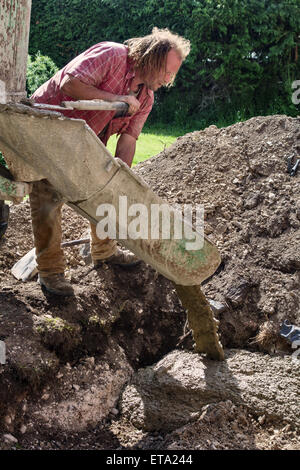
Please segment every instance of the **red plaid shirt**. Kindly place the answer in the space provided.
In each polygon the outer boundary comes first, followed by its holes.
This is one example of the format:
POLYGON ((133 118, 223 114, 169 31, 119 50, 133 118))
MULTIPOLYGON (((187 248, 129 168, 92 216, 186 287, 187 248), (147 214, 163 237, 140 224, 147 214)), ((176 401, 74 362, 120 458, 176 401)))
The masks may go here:
MULTIPOLYGON (((89 49, 81 54, 56 73, 53 77, 36 90, 32 97, 35 102, 58 105, 63 101, 72 101, 73 99, 60 91, 60 85, 65 75, 71 75, 77 78, 85 84, 90 85, 117 95, 128 95, 131 82, 135 75, 133 68, 128 59, 128 50, 125 45, 109 42, 103 42, 93 46, 89 49)), ((107 126, 104 136, 101 136, 101 140, 106 144, 110 136, 115 133, 120 134, 126 133, 137 139, 142 130, 144 124, 153 106, 154 95, 144 84, 137 98, 141 104, 139 111, 131 116, 120 117, 113 119, 115 111, 85 111, 75 110, 62 112, 68 117, 76 118, 85 120, 97 135, 107 126)))

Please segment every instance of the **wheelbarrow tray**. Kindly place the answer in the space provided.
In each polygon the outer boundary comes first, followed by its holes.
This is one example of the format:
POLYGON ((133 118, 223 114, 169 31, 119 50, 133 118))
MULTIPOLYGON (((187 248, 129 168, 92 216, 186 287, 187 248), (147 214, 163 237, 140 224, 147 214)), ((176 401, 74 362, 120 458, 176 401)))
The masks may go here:
MULTIPOLYGON (((191 240, 185 238, 177 239, 170 233, 170 239, 163 239, 160 227, 159 239, 124 239, 119 237, 120 230, 125 229, 120 225, 125 216, 119 213, 119 196, 126 196, 128 208, 133 204, 143 203, 150 215, 152 204, 162 205, 167 203, 153 192, 148 185, 120 160, 113 157, 97 136, 83 120, 67 118, 58 112, 39 110, 20 104, 0 104, 0 147, 15 182, 28 183, 46 178, 62 197, 64 201, 85 218, 95 224, 102 218, 95 213, 100 204, 110 204, 115 208, 116 218, 116 239, 164 276, 181 285, 198 285, 213 274, 221 262, 217 247, 202 234, 193 229, 198 237, 202 236, 203 246, 196 250, 188 250, 187 245, 191 240)), ((170 208, 171 220, 175 212, 170 208)), ((149 229, 151 222, 149 217, 149 229)))

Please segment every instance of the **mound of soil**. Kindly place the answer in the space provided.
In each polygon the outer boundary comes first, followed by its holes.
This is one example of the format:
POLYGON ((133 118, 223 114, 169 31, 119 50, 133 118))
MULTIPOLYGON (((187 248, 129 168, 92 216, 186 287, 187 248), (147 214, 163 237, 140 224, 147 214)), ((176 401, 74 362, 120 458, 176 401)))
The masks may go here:
POLYGON ((285 347, 278 337, 279 326, 283 319, 300 326, 300 303, 299 299, 300 277, 300 171, 293 178, 287 171, 287 157, 300 157, 300 120, 278 115, 270 117, 257 117, 222 129, 212 126, 202 131, 194 132, 181 137, 169 148, 154 158, 138 166, 137 172, 159 195, 174 204, 203 204, 205 213, 204 231, 218 247, 222 257, 221 271, 203 286, 207 297, 223 303, 227 310, 219 314, 222 345, 233 347, 250 347, 251 339, 256 336, 257 344, 262 350, 270 352, 285 347))
MULTIPOLYGON (((287 448, 294 436, 285 429, 285 438, 274 436, 271 447, 267 438, 274 428, 260 417, 249 416, 244 420, 245 409, 228 430, 223 422, 215 440, 205 423, 214 422, 219 430, 219 417, 226 408, 229 418, 238 411, 232 403, 217 404, 205 413, 205 419, 194 428, 190 425, 167 436, 157 433, 143 434, 118 416, 118 411, 96 426, 62 436, 54 430, 35 425, 34 416, 26 416, 23 399, 38 399, 48 386, 55 391, 57 374, 63 367, 76 368, 87 357, 102 358, 111 340, 121 349, 133 370, 152 364, 176 347, 192 349, 194 341, 186 329, 186 314, 171 282, 143 263, 130 271, 107 267, 96 271, 84 262, 77 248, 66 248, 67 274, 75 286, 76 298, 66 301, 47 296, 34 279, 24 285, 13 278, 10 269, 17 260, 33 247, 29 203, 11 207, 9 227, 0 245, 0 339, 6 342, 8 354, 7 364, 1 369, 0 411, 0 431, 16 434, 20 446, 27 449, 50 448, 104 449, 133 448, 232 448, 232 432, 239 430, 241 435, 247 436, 247 426, 251 428, 251 438, 240 444, 235 440, 236 448, 252 448, 253 428, 262 435, 256 448, 287 448), (205 438, 197 440, 198 427, 205 426, 205 438), (26 431, 26 420, 31 422, 32 432, 26 431)), ((300 327, 299 289, 300 285, 300 170, 294 178, 287 173, 287 157, 300 155, 300 120, 281 116, 259 117, 222 129, 212 127, 180 137, 170 148, 133 169, 157 194, 172 204, 203 204, 205 211, 205 232, 218 247, 222 257, 221 267, 202 287, 207 297, 222 304, 215 314, 220 322, 220 338, 224 347, 260 350, 266 353, 291 353, 290 345, 279 336, 280 323, 286 319, 300 327)), ((84 237, 88 223, 66 206, 63 211, 63 231, 65 240, 84 237)), ((8 438, 4 448, 16 445, 8 438)))

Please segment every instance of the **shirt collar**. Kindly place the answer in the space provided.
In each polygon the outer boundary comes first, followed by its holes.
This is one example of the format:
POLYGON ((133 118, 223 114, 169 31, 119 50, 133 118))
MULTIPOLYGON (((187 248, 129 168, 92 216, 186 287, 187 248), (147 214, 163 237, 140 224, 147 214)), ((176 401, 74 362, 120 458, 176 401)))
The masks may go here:
MULTIPOLYGON (((130 80, 134 78, 135 76, 135 72, 133 64, 134 63, 128 60, 127 70, 126 75, 126 80, 130 80)), ((149 97, 150 97, 154 96, 152 94, 153 92, 148 88, 144 85, 143 85, 149 97)))

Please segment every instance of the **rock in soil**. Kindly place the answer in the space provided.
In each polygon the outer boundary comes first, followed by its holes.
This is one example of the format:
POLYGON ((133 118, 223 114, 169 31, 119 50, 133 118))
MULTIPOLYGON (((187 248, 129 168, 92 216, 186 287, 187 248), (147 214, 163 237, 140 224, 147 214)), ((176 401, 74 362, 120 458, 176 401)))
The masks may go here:
POLYGON ((226 351, 225 361, 219 361, 205 360, 195 353, 179 351, 171 352, 155 365, 139 370, 131 382, 124 390, 120 403, 123 416, 131 421, 135 427, 148 431, 170 431, 195 420, 200 417, 202 407, 217 402, 230 401, 236 405, 245 407, 253 414, 264 414, 272 417, 273 421, 281 422, 283 420, 300 430, 300 417, 298 389, 300 378, 299 368, 293 367, 290 358, 269 357, 261 353, 252 352, 234 349, 226 351))

